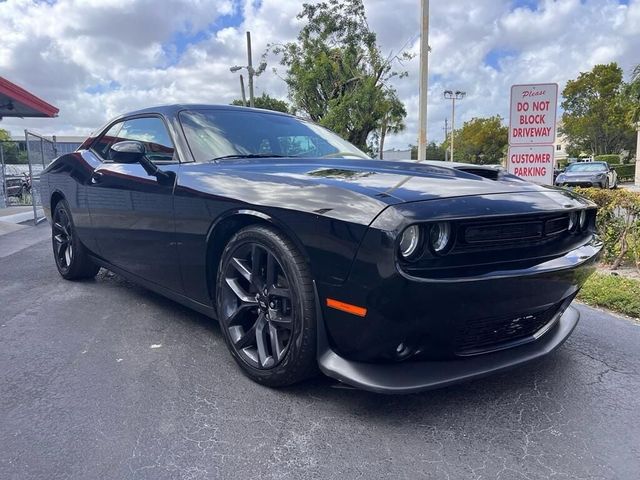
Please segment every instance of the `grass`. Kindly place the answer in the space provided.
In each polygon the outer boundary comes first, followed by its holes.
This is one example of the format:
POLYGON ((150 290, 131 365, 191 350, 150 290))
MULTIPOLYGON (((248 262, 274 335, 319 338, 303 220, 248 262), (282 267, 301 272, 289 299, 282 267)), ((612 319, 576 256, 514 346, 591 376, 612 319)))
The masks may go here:
POLYGON ((603 307, 613 311, 637 318, 640 318, 640 280, 596 272, 587 280, 578 296, 578 300, 590 305, 603 307))

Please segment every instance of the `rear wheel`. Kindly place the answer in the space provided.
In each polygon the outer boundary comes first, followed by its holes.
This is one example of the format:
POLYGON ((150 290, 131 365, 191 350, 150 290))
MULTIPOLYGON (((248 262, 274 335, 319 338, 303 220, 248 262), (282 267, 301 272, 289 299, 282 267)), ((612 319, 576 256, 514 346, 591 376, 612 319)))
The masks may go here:
POLYGON ((217 309, 222 331, 228 347, 237 363, 250 378, 271 387, 290 385, 313 375, 317 370, 316 351, 316 328, 314 291, 309 270, 303 257, 289 240, 274 229, 261 226, 252 226, 242 230, 233 236, 223 252, 217 279, 217 309))
POLYGON ((54 209, 52 229, 52 242, 55 261, 58 271, 63 278, 70 280, 89 278, 94 277, 101 268, 91 261, 84 246, 76 235, 70 210, 65 200, 60 200, 54 209))

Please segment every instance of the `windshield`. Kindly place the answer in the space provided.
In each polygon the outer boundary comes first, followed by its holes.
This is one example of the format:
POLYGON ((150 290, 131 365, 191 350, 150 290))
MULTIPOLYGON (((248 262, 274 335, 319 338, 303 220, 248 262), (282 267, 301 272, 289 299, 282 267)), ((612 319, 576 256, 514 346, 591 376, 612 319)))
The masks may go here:
POLYGON ((254 156, 311 157, 356 158, 369 159, 367 155, 348 142, 323 127, 293 117, 253 111, 239 110, 210 109, 185 111, 180 113, 180 120, 187 140, 196 161, 205 161, 227 156, 254 156))
POLYGON ((608 170, 606 164, 600 163, 574 163, 567 166, 566 171, 569 172, 605 172, 608 170))

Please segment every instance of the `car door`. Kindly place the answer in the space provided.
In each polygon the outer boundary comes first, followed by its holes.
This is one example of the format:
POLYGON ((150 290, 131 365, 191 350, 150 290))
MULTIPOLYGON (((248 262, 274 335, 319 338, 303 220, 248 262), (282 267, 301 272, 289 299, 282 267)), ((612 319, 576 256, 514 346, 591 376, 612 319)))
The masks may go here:
POLYGON ((126 119, 120 122, 120 129, 115 125, 108 130, 116 138, 105 141, 98 140, 92 150, 104 160, 93 172, 88 197, 90 215, 99 254, 107 261, 118 267, 181 294, 182 290, 175 240, 175 227, 173 209, 173 192, 179 161, 173 142, 163 119, 158 116, 145 116, 126 119), (163 171, 172 173, 172 182, 159 182, 155 176, 150 176, 139 163, 117 163, 111 159, 110 148, 113 144, 124 140, 137 140, 145 145, 146 157, 163 171))

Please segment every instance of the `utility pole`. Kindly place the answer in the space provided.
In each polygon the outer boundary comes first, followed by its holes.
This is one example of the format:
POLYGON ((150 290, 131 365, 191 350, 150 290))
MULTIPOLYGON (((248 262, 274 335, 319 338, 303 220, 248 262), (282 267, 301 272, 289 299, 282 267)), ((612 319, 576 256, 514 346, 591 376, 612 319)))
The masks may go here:
POLYGON ((250 107, 253 108, 255 107, 254 100, 254 94, 253 77, 255 73, 253 69, 252 62, 251 39, 250 33, 248 30, 246 33, 247 45, 248 67, 247 65, 248 75, 248 82, 250 103, 250 107))
MULTIPOLYGON (((443 131, 444 129, 444 135, 445 141, 447 140, 448 136, 448 131, 449 133, 448 126, 448 118, 445 117, 443 131)), ((447 158, 448 152, 449 151, 445 150, 445 161, 447 161, 447 158)))
POLYGON ((452 99, 452 121, 450 137, 450 161, 454 161, 454 142, 455 120, 455 101, 463 99, 466 95, 466 92, 458 90, 454 92, 450 90, 446 90, 444 93, 444 99, 452 99))
POLYGON ((419 109, 419 124, 418 147, 418 162, 423 162, 426 158, 427 132, 427 105, 428 83, 428 60, 429 48, 428 39, 429 17, 429 0, 421 0, 421 27, 420 50, 419 109))
MULTIPOLYGON (((251 37, 250 32, 246 31, 247 49, 247 56, 248 64, 245 66, 234 66, 230 68, 230 72, 234 73, 242 69, 246 69, 248 73, 249 103, 250 107, 255 107, 254 98, 254 78, 260 75, 266 68, 266 62, 261 62, 257 69, 253 68, 252 60, 251 41, 251 37)), ((246 106, 246 98, 244 92, 244 81, 241 75, 241 87, 243 95, 243 100, 246 106)))
POLYGON ((245 90, 243 75, 242 74, 238 77, 240 78, 240 82, 242 98, 243 106, 247 107, 247 104, 245 90))

